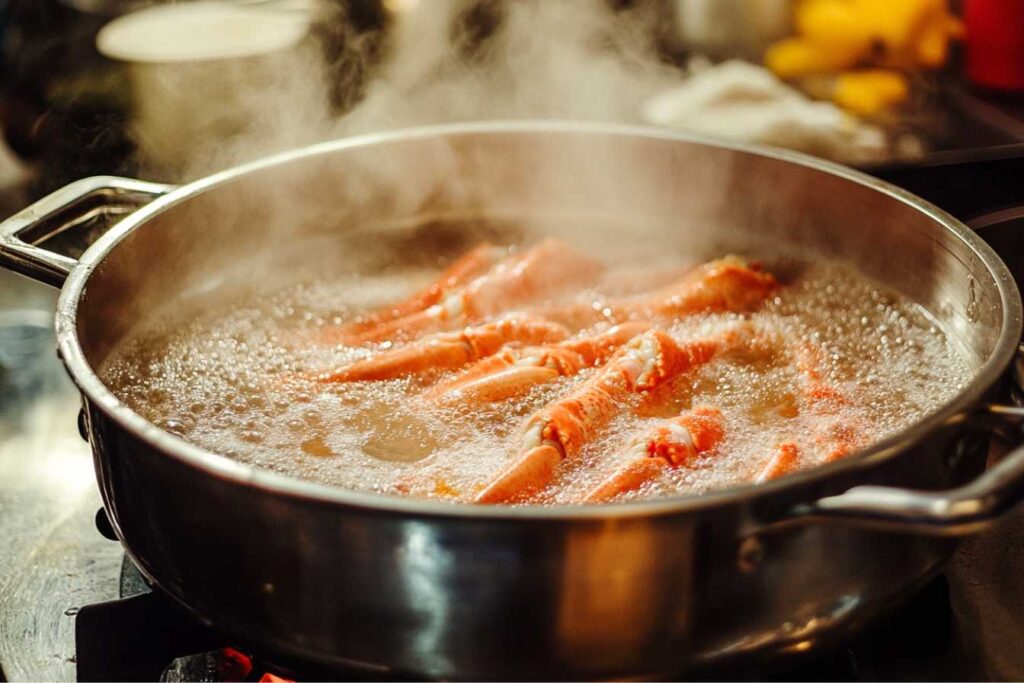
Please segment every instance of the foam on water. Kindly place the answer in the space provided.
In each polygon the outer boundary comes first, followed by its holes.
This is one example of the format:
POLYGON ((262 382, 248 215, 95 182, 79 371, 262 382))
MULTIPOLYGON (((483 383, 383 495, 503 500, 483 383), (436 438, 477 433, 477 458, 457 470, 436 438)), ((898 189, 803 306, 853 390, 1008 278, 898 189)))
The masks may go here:
MULTIPOLYGON (((264 297, 235 298, 191 317, 166 318, 135 331, 104 364, 101 374, 117 395, 145 418, 201 446, 252 465, 330 485, 365 491, 467 500, 512 459, 522 419, 593 374, 594 370, 535 388, 525 396, 492 406, 462 405, 442 408, 418 398, 426 379, 327 385, 312 380, 316 374, 372 353, 369 349, 318 343, 316 333, 366 308, 397 299, 430 277, 419 272, 360 279, 358 288, 343 280, 291 286, 264 297)), ((903 429, 954 396, 972 376, 968 364, 922 310, 841 264, 812 265, 750 318, 776 342, 769 352, 729 354, 678 380, 666 401, 639 415, 628 406, 533 502, 572 502, 622 463, 625 443, 639 432, 689 406, 717 406, 725 413, 726 437, 721 445, 689 467, 667 470, 663 477, 627 498, 697 493, 751 481, 769 460, 776 445, 789 440, 799 445, 802 468, 824 462, 828 451, 827 436, 836 424, 854 425, 861 446, 903 429), (820 350, 822 380, 846 398, 826 411, 815 409, 802 391, 805 383, 788 350, 804 340, 820 350)), ((678 322, 669 332, 681 340, 711 333, 737 320, 737 315, 704 315, 678 322)))

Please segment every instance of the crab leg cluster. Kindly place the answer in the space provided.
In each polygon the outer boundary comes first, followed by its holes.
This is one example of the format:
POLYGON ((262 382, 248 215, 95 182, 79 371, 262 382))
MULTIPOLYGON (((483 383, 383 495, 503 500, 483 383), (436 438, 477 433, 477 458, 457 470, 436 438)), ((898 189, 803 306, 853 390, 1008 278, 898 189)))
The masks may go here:
POLYGON ((380 380, 427 373, 442 369, 455 369, 498 352, 506 343, 515 342, 531 344, 542 344, 561 340, 568 336, 568 331, 560 324, 518 316, 510 316, 497 321, 473 327, 467 327, 458 332, 442 333, 427 337, 405 346, 385 351, 365 359, 359 360, 317 378, 322 382, 343 382, 380 380))
POLYGON ((450 379, 437 384, 425 393, 426 398, 440 402, 468 401, 495 402, 521 394, 533 386, 552 381, 561 376, 572 376, 584 369, 604 363, 613 352, 650 327, 648 323, 634 322, 616 326, 598 335, 567 340, 554 345, 529 347, 507 347, 499 353, 474 364, 450 379))
POLYGON ((636 337, 624 347, 593 377, 562 398, 557 399, 527 420, 522 428, 518 455, 511 465, 477 495, 476 502, 497 503, 515 501, 547 485, 554 477, 563 460, 576 456, 622 408, 631 397, 644 397, 682 374, 709 362, 719 353, 730 346, 739 343, 747 335, 737 330, 718 336, 680 344, 665 332, 655 329, 636 337))
MULTIPOLYGON (((579 289, 593 283, 602 270, 601 264, 581 252, 558 240, 545 239, 524 253, 508 257, 467 281, 459 280, 460 287, 438 285, 436 302, 424 308, 386 319, 341 339, 350 344, 386 341, 410 341, 427 334, 453 330, 526 305, 537 303, 567 290, 579 289)), ((466 272, 475 272, 472 267, 466 272)))
MULTIPOLYGON (((525 419, 512 443, 511 461, 474 495, 476 503, 523 502, 552 484, 565 467, 605 433, 610 423, 625 411, 645 411, 678 392, 678 380, 733 350, 761 348, 765 335, 750 321, 733 322, 706 336, 681 340, 668 331, 687 316, 716 312, 742 313, 754 311, 779 288, 774 277, 741 259, 728 257, 709 262, 682 274, 665 270, 638 286, 601 278, 602 264, 556 239, 547 239, 520 253, 483 243, 456 261, 432 283, 404 300, 330 330, 327 339, 370 348, 371 355, 316 376, 321 383, 360 382, 418 376, 418 399, 425 406, 495 403, 527 393, 533 387, 586 372, 592 373, 525 419), (586 301, 571 295, 585 289, 586 301)), ((581 497, 586 502, 604 502, 641 488, 674 468, 695 467, 719 450, 727 435, 725 415, 715 406, 697 406, 646 428, 616 450, 622 460, 609 476, 581 497)), ((834 415, 848 399, 824 377, 819 350, 809 344, 786 345, 801 378, 800 404, 815 420, 814 442, 834 460, 858 445, 857 426, 834 415)), ((761 482, 785 475, 800 466, 801 454, 795 442, 780 443, 756 479, 761 482)))

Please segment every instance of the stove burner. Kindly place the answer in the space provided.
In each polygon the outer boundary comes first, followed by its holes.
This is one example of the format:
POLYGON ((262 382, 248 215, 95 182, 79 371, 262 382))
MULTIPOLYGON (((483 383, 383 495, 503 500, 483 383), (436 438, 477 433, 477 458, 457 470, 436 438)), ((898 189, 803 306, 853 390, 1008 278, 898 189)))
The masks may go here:
MULTIPOLYGON (((227 641, 195 616, 189 614, 158 590, 153 589, 127 555, 122 562, 119 583, 120 599, 81 607, 76 614, 76 653, 78 681, 164 681, 169 682, 258 681, 268 683, 301 680, 378 680, 363 671, 327 671, 315 666, 304 666, 299 670, 281 661, 254 656, 244 649, 227 646, 227 641)), ((96 514, 97 526, 102 530, 110 524, 103 509, 96 514)))

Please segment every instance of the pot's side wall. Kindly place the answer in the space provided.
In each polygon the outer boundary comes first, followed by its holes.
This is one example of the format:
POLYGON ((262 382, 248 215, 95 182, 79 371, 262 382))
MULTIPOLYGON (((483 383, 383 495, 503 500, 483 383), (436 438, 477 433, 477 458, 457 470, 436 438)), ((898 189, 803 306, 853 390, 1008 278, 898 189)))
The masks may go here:
MULTIPOLYGON (((922 304, 961 342, 969 359, 979 365, 992 351, 1001 331, 1002 309, 995 280, 978 255, 950 231, 914 206, 828 171, 752 153, 681 140, 609 134, 582 130, 493 131, 391 140, 379 144, 301 157, 201 187, 147 220, 116 245, 98 265, 79 305, 78 331, 87 360, 98 368, 114 344, 134 325, 165 309, 177 310, 190 297, 209 305, 211 296, 230 287, 257 287, 361 271, 392 244, 395 260, 428 249, 444 221, 463 224, 470 243, 473 221, 484 217, 513 226, 501 239, 525 243, 543 236, 560 237, 611 263, 649 263, 673 255, 697 258, 720 256, 728 250, 767 259, 782 251, 804 250, 805 257, 839 257, 922 304), (418 243, 396 238, 396 225, 427 224, 418 243)), ((789 260, 771 263, 783 273, 789 260)))
MULTIPOLYGON (((672 674, 693 666, 753 654, 782 653, 832 640, 893 605, 889 603, 938 566, 949 550, 949 542, 831 526, 796 527, 751 537, 743 532, 759 514, 752 498, 701 513, 624 521, 489 520, 407 516, 287 497, 210 476, 146 446, 89 404, 89 423, 104 500, 126 548, 163 589, 243 642, 336 666, 357 662, 423 676, 450 678, 545 678, 672 674)), ((981 439, 943 433, 853 481, 853 473, 828 479, 827 490, 840 490, 865 480, 931 488, 963 480, 978 464, 981 439)), ((775 495, 771 506, 791 505, 809 494, 808 487, 775 495)))
POLYGON ((164 589, 219 626, 257 644, 335 664, 348 660, 438 677, 540 676, 564 669, 589 675, 630 670, 687 642, 691 625, 692 523, 685 518, 568 524, 420 517, 327 504, 276 495, 209 476, 145 446, 90 405, 89 418, 102 490, 115 527, 136 560, 164 589))
POLYGON ((879 615, 894 609, 944 563, 955 546, 954 539, 894 533, 830 522, 817 522, 761 527, 761 521, 773 519, 800 502, 837 494, 854 486, 872 484, 938 491, 970 480, 984 468, 989 440, 987 432, 962 425, 933 432, 917 444, 909 445, 896 457, 860 472, 844 472, 768 496, 750 497, 744 506, 707 515, 699 522, 694 623, 701 624, 700 639, 693 654, 703 664, 730 662, 750 654, 780 656, 797 655, 835 643, 879 615))

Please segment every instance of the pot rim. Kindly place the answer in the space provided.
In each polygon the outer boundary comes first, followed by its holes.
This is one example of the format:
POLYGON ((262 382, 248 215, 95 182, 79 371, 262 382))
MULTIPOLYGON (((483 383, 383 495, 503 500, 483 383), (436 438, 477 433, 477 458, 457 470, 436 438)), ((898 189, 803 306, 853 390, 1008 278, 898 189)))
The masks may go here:
POLYGON ((60 291, 55 324, 59 354, 72 378, 88 401, 116 423, 167 456, 216 477, 253 488, 314 503, 343 505, 383 513, 415 514, 420 516, 518 521, 543 520, 610 520, 687 513, 793 489, 846 472, 866 470, 895 456, 937 428, 966 414, 999 378, 1010 363, 1020 342, 1022 325, 1022 297, 1007 267, 987 243, 960 221, 930 203, 898 187, 840 164, 792 151, 715 139, 710 137, 643 126, 570 121, 532 120, 445 124, 374 133, 329 141, 287 151, 221 171, 183 186, 151 202, 118 222, 84 252, 60 291), (465 134, 550 133, 579 133, 697 143, 784 161, 828 173, 882 193, 923 213, 965 243, 992 274, 999 292, 1002 314, 1001 329, 994 349, 966 387, 954 397, 907 428, 846 459, 818 466, 764 484, 746 484, 705 493, 612 504, 488 506, 470 503, 456 503, 360 492, 295 478, 242 463, 200 447, 157 427, 127 406, 109 390, 85 359, 76 331, 77 308, 93 271, 124 237, 170 207, 247 174, 304 158, 334 153, 343 150, 441 136, 465 134))

